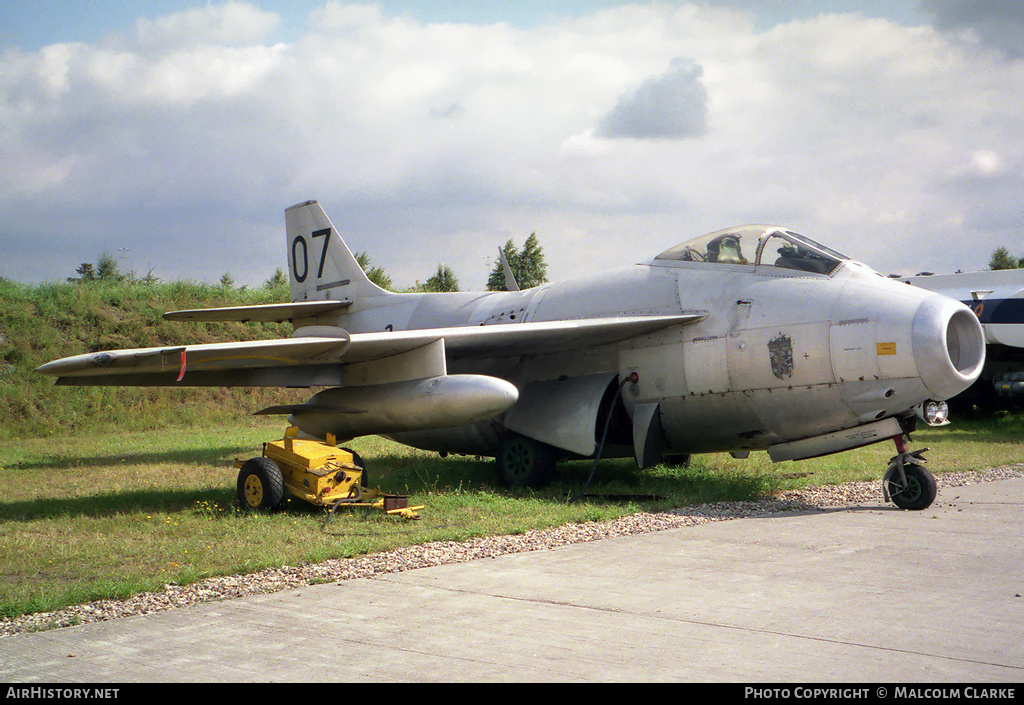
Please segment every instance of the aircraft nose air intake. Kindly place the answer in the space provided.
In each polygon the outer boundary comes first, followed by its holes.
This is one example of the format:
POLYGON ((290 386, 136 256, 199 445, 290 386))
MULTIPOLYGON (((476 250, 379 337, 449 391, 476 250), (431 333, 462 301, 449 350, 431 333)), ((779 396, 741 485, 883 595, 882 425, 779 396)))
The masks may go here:
POLYGON ((937 400, 948 399, 963 391, 975 381, 981 372, 985 358, 985 344, 983 330, 976 316, 964 305, 947 297, 936 295, 925 298, 916 312, 912 330, 914 355, 922 382, 937 400))

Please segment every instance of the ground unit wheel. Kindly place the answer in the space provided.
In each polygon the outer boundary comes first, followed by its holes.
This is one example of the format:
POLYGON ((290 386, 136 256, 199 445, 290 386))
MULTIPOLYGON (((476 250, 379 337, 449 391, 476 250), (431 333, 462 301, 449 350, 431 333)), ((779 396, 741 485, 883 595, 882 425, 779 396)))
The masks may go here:
POLYGON ((508 433, 500 442, 496 463, 499 480, 503 485, 513 487, 540 487, 549 483, 553 478, 557 459, 554 449, 548 445, 530 438, 508 433))
POLYGON ((937 495, 937 488, 935 479, 932 473, 917 463, 907 462, 903 468, 907 483, 905 487, 901 483, 898 469, 895 464, 890 467, 885 476, 886 490, 895 505, 901 509, 916 510, 923 510, 932 504, 937 495))
POLYGON ((258 510, 269 510, 275 508, 284 498, 284 481, 280 468, 271 460, 265 457, 256 457, 245 462, 240 469, 237 482, 237 493, 239 501, 243 509, 258 510))

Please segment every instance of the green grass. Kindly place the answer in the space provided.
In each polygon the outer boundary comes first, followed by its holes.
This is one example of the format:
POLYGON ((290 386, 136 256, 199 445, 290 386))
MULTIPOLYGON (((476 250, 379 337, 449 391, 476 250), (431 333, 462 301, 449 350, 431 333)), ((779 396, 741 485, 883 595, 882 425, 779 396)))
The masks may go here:
POLYGON ((599 506, 571 505, 531 492, 501 493, 491 483, 491 463, 463 458, 442 459, 371 437, 352 444, 373 469, 370 480, 388 490, 413 494, 413 502, 428 505, 420 522, 407 522, 365 511, 337 512, 326 533, 322 530, 327 512, 295 500, 275 514, 243 513, 236 508, 234 458, 258 454, 261 442, 279 435, 281 427, 248 422, 245 426, 81 437, 59 437, 0 443, 0 488, 5 500, 0 506, 0 615, 11 616, 101 597, 114 597, 209 576, 358 555, 427 540, 459 540, 487 534, 523 532, 529 528, 617 516, 630 508, 619 505, 599 506))
MULTIPOLYGON (((516 533, 574 522, 606 520, 644 510, 656 510, 705 502, 749 499, 809 485, 878 479, 894 449, 886 443, 820 459, 772 465, 763 452, 740 461, 723 454, 698 456, 688 469, 661 466, 641 472, 629 458, 601 461, 589 492, 593 494, 571 505, 565 501, 583 486, 592 467, 590 462, 562 463, 557 482, 543 490, 509 490, 495 485, 492 461, 453 456, 445 459, 375 437, 358 439, 350 444, 369 465, 371 483, 386 490, 411 495, 411 503, 427 505, 419 521, 409 522, 367 511, 338 511, 324 532, 326 512, 293 499, 282 511, 266 514, 241 513, 236 507, 234 459, 258 455, 262 442, 281 436, 281 425, 256 419, 228 425, 0 441, 0 613, 1 617, 48 610, 100 598, 119 597, 214 576, 355 556, 417 543, 516 533)), ((929 446, 932 471, 967 470, 1024 462, 1022 417, 1007 415, 987 422, 975 421, 919 433, 911 447, 929 446)))

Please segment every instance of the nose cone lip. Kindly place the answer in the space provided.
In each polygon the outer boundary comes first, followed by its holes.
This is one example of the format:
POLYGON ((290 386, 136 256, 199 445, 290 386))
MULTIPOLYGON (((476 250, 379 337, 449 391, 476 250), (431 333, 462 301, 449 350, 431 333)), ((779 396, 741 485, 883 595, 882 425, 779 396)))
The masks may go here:
POLYGON ((916 312, 912 329, 914 355, 922 382, 937 400, 949 399, 968 388, 980 375, 985 359, 985 342, 983 330, 976 316, 964 305, 950 298, 936 294, 925 298, 916 312))

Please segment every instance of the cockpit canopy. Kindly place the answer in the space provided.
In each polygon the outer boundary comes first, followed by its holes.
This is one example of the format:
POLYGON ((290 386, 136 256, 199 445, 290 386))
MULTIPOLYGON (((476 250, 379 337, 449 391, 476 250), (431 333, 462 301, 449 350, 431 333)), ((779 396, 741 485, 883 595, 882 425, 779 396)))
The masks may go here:
POLYGON ((827 275, 832 273, 847 257, 803 236, 776 226, 764 225, 748 225, 717 231, 680 244, 667 250, 656 256, 655 260, 681 261, 739 265, 763 265, 827 275))

